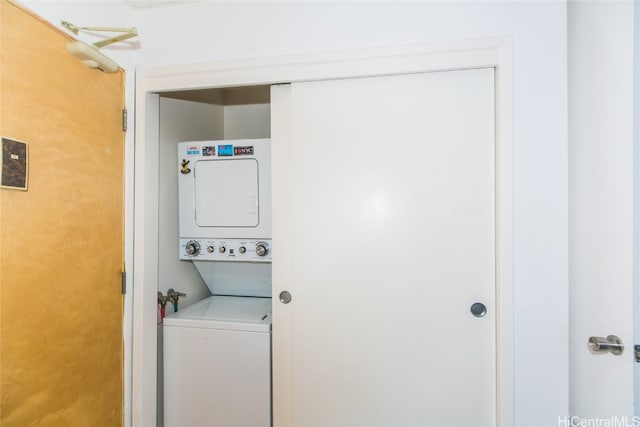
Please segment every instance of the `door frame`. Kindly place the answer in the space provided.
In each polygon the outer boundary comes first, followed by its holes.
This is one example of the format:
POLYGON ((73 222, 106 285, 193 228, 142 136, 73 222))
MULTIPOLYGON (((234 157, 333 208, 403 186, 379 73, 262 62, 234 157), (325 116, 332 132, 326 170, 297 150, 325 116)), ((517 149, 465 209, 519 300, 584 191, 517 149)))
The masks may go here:
MULTIPOLYGON (((400 46, 216 62, 203 64, 140 69, 136 73, 135 163, 133 314, 132 377, 132 426, 156 425, 157 353, 157 308, 156 301, 158 277, 158 218, 159 92, 285 83, 320 80, 484 68, 495 68, 496 202, 496 324, 497 420, 499 426, 512 426, 514 422, 514 377, 513 254, 512 135, 512 42, 510 38, 500 37, 400 46)), ((290 413, 290 391, 283 388, 274 390, 274 408, 280 415, 290 413)), ((290 337, 273 334, 273 348, 285 355, 290 349, 290 337)), ((288 320, 284 318, 274 318, 275 322, 288 320)))

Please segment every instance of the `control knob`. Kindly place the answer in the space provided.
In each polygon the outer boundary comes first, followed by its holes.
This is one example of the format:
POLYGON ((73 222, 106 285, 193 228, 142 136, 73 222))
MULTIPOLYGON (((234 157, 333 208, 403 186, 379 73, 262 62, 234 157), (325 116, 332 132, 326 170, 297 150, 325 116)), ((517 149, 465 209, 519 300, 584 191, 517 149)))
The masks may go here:
POLYGON ((219 253, 221 253, 221 254, 226 252, 226 247, 222 246, 219 246, 218 249, 219 253))
POLYGON ((258 243, 256 246, 256 254, 261 257, 266 255, 268 253, 268 249, 266 244, 264 243, 258 243))
POLYGON ((199 254, 200 250, 200 246, 198 242, 192 240, 187 243, 185 247, 186 252, 188 255, 195 256, 199 254))
POLYGON ((242 246, 238 249, 240 253, 241 254, 247 253, 246 252, 246 247, 242 246))

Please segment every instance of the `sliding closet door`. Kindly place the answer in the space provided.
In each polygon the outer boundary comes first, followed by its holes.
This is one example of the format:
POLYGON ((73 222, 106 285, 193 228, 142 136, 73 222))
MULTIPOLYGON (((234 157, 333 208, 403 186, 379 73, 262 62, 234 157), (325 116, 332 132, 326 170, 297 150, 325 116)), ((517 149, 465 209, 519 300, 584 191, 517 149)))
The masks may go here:
POLYGON ((297 83, 272 88, 273 216, 274 350, 274 424, 297 426, 490 426, 496 423, 496 299, 494 84, 494 69, 469 70, 297 83))

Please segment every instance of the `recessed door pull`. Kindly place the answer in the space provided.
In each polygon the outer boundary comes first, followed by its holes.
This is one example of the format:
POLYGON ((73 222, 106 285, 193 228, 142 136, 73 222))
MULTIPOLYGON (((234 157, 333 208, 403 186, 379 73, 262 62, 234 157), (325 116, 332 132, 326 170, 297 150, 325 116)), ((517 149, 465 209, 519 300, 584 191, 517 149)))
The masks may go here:
POLYGON ((595 354, 607 353, 608 352, 614 355, 619 355, 623 354, 624 346, 620 338, 614 335, 610 335, 605 338, 601 337, 595 337, 593 336, 589 338, 588 345, 591 352, 595 354))
POLYGON ((279 299, 283 304, 287 304, 290 303, 292 298, 290 293, 287 291, 282 291, 279 295, 279 299))

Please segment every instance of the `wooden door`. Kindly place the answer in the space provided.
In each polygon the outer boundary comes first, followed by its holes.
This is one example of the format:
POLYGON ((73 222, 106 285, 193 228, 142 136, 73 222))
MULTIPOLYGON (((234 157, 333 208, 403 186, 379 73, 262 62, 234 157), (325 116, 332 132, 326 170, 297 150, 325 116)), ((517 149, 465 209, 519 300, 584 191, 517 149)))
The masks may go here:
POLYGON ((278 426, 490 426, 496 424, 496 318, 494 69, 470 70, 298 83, 273 87, 272 95, 274 195, 274 302, 282 290, 289 292, 292 300, 274 303, 274 423, 278 426))
POLYGON ((0 423, 3 427, 35 425, 78 426, 115 426, 123 424, 123 300, 120 283, 123 264, 123 192, 124 136, 121 123, 124 100, 124 72, 109 74, 89 69, 67 52, 65 46, 71 38, 8 0, 0 0, 0 135, 27 142, 29 148, 28 191, 0 188, 0 382, 1 392, 0 423))

